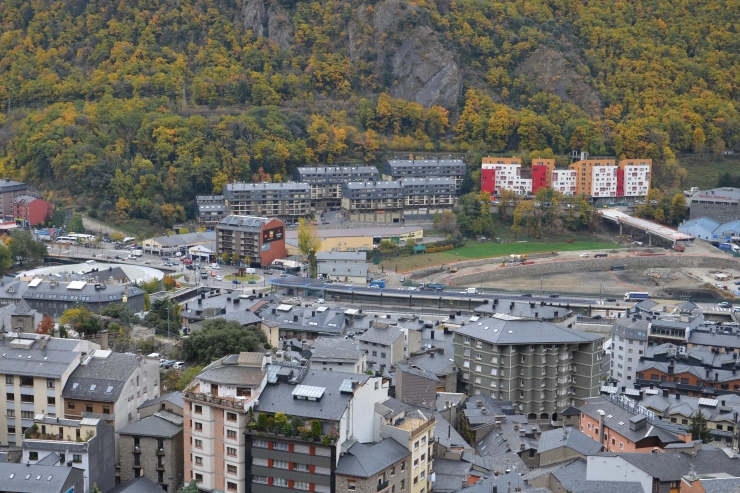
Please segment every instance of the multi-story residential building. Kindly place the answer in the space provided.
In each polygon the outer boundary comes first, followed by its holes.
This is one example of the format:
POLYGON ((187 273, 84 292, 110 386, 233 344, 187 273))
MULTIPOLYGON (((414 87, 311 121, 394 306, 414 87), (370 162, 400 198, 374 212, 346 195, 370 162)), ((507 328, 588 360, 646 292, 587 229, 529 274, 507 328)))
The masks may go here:
MULTIPOLYGON (((69 419, 97 418, 113 425, 117 432, 128 424, 138 419, 138 406, 147 400, 159 396, 159 362, 157 358, 127 353, 116 353, 109 350, 94 350, 89 353, 68 377, 61 394, 64 399, 64 417, 69 419)), ((116 460, 118 460, 118 447, 116 447, 116 460)))
POLYGON ((7 220, 13 220, 13 203, 14 199, 24 194, 25 196, 28 186, 24 183, 13 181, 9 178, 6 178, 0 182, 0 205, 3 218, 7 220))
POLYGON ((196 218, 199 225, 210 227, 215 227, 227 214, 227 209, 224 197, 223 195, 210 195, 206 196, 196 196, 196 218))
POLYGON ((396 326, 379 322, 373 321, 367 331, 355 337, 360 348, 367 352, 369 360, 373 362, 389 368, 395 363, 404 359, 405 355, 404 347, 405 343, 404 332, 396 326))
POLYGON ((249 257, 251 264, 267 266, 277 259, 287 258, 285 243, 285 225, 282 221, 273 218, 236 215, 228 215, 216 227, 216 250, 219 255, 226 253, 230 255, 237 255, 241 258, 249 257))
POLYGON ((344 252, 336 251, 329 251, 327 252, 323 251, 316 254, 316 260, 318 264, 325 263, 331 263, 338 264, 336 263, 355 264, 364 264, 367 260, 367 253, 363 251, 348 251, 344 252))
POLYGON ((364 263, 342 263, 324 262, 318 264, 317 272, 319 277, 327 280, 348 283, 353 283, 362 286, 366 285, 368 278, 368 264, 364 263))
POLYGON ((532 193, 534 194, 541 188, 547 188, 545 187, 553 188, 553 184, 555 177, 553 173, 555 164, 554 159, 547 159, 537 158, 532 160, 531 168, 532 182, 532 193))
POLYGON ((454 182, 456 190, 459 191, 461 186, 462 181, 467 171, 465 164, 462 160, 457 160, 451 159, 449 160, 390 160, 385 162, 382 167, 382 179, 388 181, 392 181, 407 178, 442 177, 451 178, 454 182))
POLYGON ((691 442, 691 435, 686 428, 652 417, 650 412, 646 412, 638 406, 621 404, 619 400, 606 397, 594 397, 587 400, 585 404, 578 407, 580 412, 579 423, 580 431, 597 441, 604 447, 604 451, 613 452, 643 452, 664 451, 667 445, 691 442))
MULTIPOLYGON (((503 190, 508 190, 513 191, 519 195, 530 195, 533 191, 532 178, 522 175, 521 160, 517 158, 484 157, 482 162, 481 181, 481 191, 485 191, 493 195, 497 195, 503 190)), ((542 170, 538 167, 538 174, 542 170)))
POLYGON ((174 391, 146 401, 139 406, 138 409, 139 417, 142 418, 152 415, 162 410, 181 416, 183 415, 183 396, 182 392, 174 391))
POLYGON ((84 472, 78 467, 67 467, 61 468, 54 465, 22 464, 18 463, 0 462, 0 487, 4 491, 19 493, 60 493, 81 492, 85 489, 84 472))
POLYGON ((13 213, 16 223, 23 227, 28 228, 51 220, 54 208, 54 204, 36 197, 27 195, 19 195, 13 201, 13 213))
POLYGON ((623 176, 623 180, 620 180, 618 184, 618 191, 617 196, 634 197, 646 196, 650 188, 652 161, 651 159, 633 159, 631 160, 621 160, 619 163, 619 170, 623 176))
POLYGON ((310 214, 311 210, 311 189, 309 184, 292 182, 284 183, 235 183, 224 185, 223 194, 228 214, 244 216, 259 216, 276 217, 282 220, 290 220, 295 221, 310 214))
POLYGON ((353 339, 348 339, 333 337, 319 337, 314 341, 312 349, 312 355, 308 363, 311 370, 335 371, 345 373, 364 373, 367 365, 367 360, 365 351, 361 349, 353 339))
POLYGON ((371 182, 358 182, 342 183, 341 211, 344 218, 349 220, 356 221, 400 223, 403 215, 403 190, 399 181, 373 181, 371 182))
POLYGON ((251 463, 248 440, 244 440, 249 420, 249 412, 256 404, 267 382, 267 359, 263 352, 244 353, 227 355, 208 366, 198 375, 184 392, 184 481, 196 480, 200 488, 212 490, 233 491, 239 493, 249 491, 245 486, 248 476, 246 470, 251 463))
POLYGON ((420 368, 420 367, 399 362, 396 365, 396 382, 395 395, 397 399, 405 403, 424 407, 428 409, 433 408, 436 404, 437 388, 440 381, 434 374, 420 368))
POLYGON ((432 474, 434 470, 434 436, 435 418, 433 409, 424 410, 417 408, 415 410, 409 411, 406 405, 395 399, 388 399, 375 406, 375 415, 380 417, 380 438, 384 440, 391 438, 407 448, 411 455, 408 460, 408 468, 409 480, 405 490, 409 493, 429 493, 432 489, 432 474))
MULTIPOLYGON (((590 196, 594 190, 594 169, 596 169, 600 178, 606 178, 608 175, 613 177, 609 186, 603 185, 604 188, 613 188, 616 194, 616 185, 617 179, 616 172, 617 168, 615 159, 603 158, 605 159, 583 159, 575 162, 569 165, 570 170, 576 171, 577 175, 576 182, 576 195, 585 195, 590 196)), ((596 190, 601 192, 602 185, 597 185, 596 190)), ((602 196, 607 196, 605 192, 602 196)))
POLYGON ((85 354, 89 345, 86 341, 53 338, 34 334, 22 334, 16 335, 0 333, 0 353, 6 355, 0 358, 0 372, 4 375, 7 392, 0 394, 0 407, 5 410, 0 416, 0 443, 20 446, 24 431, 32 427, 34 423, 34 417, 41 414, 54 418, 64 416, 63 407, 62 391, 69 377, 80 362, 81 356, 85 354))
POLYGON ((401 444, 391 437, 371 445, 356 443, 349 448, 346 453, 341 455, 336 471, 336 491, 340 492, 377 493, 405 492, 409 483, 409 458, 411 454, 405 445, 401 444))
POLYGON ((620 385, 631 385, 635 383, 636 372, 640 361, 644 356, 648 348, 648 335, 651 322, 642 317, 630 317, 628 312, 624 318, 617 319, 611 330, 612 338, 610 352, 610 365, 609 376, 612 382, 616 382, 620 385))
POLYGON ((561 192, 563 195, 568 196, 575 195, 577 190, 577 171, 568 169, 557 169, 552 171, 551 187, 555 190, 561 192))
POLYGON ((613 165, 605 166, 597 166, 599 165, 591 167, 591 184, 590 189, 587 194, 592 197, 617 197, 618 174, 619 168, 613 165))
POLYGON ((278 412, 283 412, 294 430, 298 426, 302 430, 297 434, 286 434, 282 436, 267 436, 258 429, 248 429, 245 447, 245 458, 235 467, 239 475, 244 468, 249 481, 235 485, 234 492, 266 493, 277 487, 324 493, 335 491, 337 465, 341 456, 342 446, 350 440, 362 443, 377 441, 378 425, 372 409, 375 404, 387 398, 388 389, 380 377, 372 377, 364 374, 350 375, 343 373, 303 370, 292 376, 297 385, 291 385, 275 380, 278 385, 270 385, 263 391, 255 408, 257 423, 261 413, 273 416, 278 412), (320 441, 315 440, 310 428, 320 429, 320 441))
POLYGON ((165 410, 161 410, 150 416, 146 417, 127 426, 117 432, 119 436, 120 466, 120 476, 121 482, 126 482, 144 475, 157 484, 165 491, 173 491, 182 482, 184 450, 183 445, 183 417, 165 410))
POLYGON ((437 213, 441 215, 443 212, 451 210, 454 205, 456 194, 456 186, 452 178, 446 177, 425 177, 423 178, 405 178, 400 180, 403 197, 403 213, 405 217, 414 216, 428 216, 437 213))
POLYGON ((88 493, 95 484, 102 492, 113 488, 116 482, 115 440, 113 427, 98 419, 69 420, 45 416, 42 412, 34 420, 34 425, 27 431, 23 440, 23 463, 38 463, 57 465, 61 468, 72 466, 83 470, 84 480, 84 491, 88 493))
POLYGON ((336 207, 341 205, 342 183, 357 182, 378 181, 380 177, 378 170, 375 166, 361 166, 343 167, 333 166, 331 167, 298 167, 295 172, 295 178, 297 182, 309 184, 311 193, 310 197, 313 208, 328 207, 336 207))
POLYGON ((502 400, 513 400, 520 412, 533 418, 556 419, 557 413, 571 406, 580 406, 587 397, 597 394, 600 387, 602 337, 541 321, 518 320, 510 321, 490 318, 456 329, 454 336, 454 359, 461 372, 463 386, 469 394, 485 393, 502 400))

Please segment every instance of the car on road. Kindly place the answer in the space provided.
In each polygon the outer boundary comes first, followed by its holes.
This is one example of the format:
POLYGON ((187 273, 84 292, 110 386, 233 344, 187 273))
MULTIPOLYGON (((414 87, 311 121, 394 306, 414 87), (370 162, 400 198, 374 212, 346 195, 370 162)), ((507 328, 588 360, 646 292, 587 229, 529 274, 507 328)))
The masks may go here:
POLYGON ((522 294, 521 297, 530 297, 531 299, 532 295, 531 293, 524 293, 526 294, 522 294))
POLYGON ((419 288, 417 287, 409 287, 408 290, 411 291, 419 291, 419 288))
POLYGON ((727 302, 720 302, 719 304, 718 302, 718 307, 723 308, 732 308, 732 307, 731 303, 727 302))
POLYGON ((221 276, 216 276, 216 281, 222 281, 223 279, 223 277, 221 276))
POLYGON ((268 269, 264 269, 263 272, 264 275, 271 275, 273 274, 272 270, 268 269))
POLYGON ((114 258, 115 259, 120 260, 123 258, 119 255, 115 255, 114 258))
POLYGON ((297 301, 300 302, 302 298, 301 297, 293 296, 295 297, 291 297, 292 302, 293 301, 297 301))
POLYGON ((256 284, 256 281, 254 280, 250 280, 249 279, 248 284, 256 284))
POLYGON ((324 304, 325 302, 325 300, 321 298, 316 300, 316 303, 320 304, 324 304))
POLYGON ((240 280, 235 279, 231 281, 233 282, 232 283, 236 285, 242 284, 240 280))
POLYGON ((602 317, 601 315, 595 315, 591 317, 591 318, 595 320, 599 320, 603 318, 602 317))
POLYGON ((589 257, 589 253, 583 253, 579 255, 581 256, 579 257, 589 257))
POLYGON ((733 307, 733 313, 736 313, 740 312, 740 307, 736 306, 737 307, 733 307))
POLYGON ((605 302, 609 302, 612 303, 616 302, 616 298, 605 298, 605 302))
POLYGON ((551 298, 559 298, 559 293, 553 293, 548 296, 551 298))
POLYGON ((185 368, 185 363, 181 361, 178 361, 172 365, 172 368, 175 369, 180 370, 185 368))
POLYGON ((216 277, 216 275, 214 271, 211 271, 210 275, 212 276, 210 277, 216 277))

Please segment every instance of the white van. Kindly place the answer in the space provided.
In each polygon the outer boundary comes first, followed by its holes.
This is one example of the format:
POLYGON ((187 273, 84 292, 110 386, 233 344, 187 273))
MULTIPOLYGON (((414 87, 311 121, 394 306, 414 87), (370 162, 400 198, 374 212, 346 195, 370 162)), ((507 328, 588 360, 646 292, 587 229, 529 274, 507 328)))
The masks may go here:
POLYGON ((86 264, 91 265, 97 264, 95 260, 88 260, 87 259, 86 264))
POLYGON ((255 274, 256 272, 257 271, 253 268, 246 268, 245 271, 246 274, 255 274))

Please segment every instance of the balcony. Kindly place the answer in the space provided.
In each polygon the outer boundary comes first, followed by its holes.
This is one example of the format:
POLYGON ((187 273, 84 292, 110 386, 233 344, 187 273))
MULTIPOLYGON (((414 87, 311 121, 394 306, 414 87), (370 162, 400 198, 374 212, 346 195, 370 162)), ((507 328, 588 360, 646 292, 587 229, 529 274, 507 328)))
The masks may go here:
POLYGON ((246 404, 252 400, 255 396, 248 396, 244 398, 221 397, 203 393, 190 391, 184 391, 184 397, 196 401, 201 401, 206 402, 210 405, 231 409, 235 409, 241 411, 245 411, 247 408, 246 404))
POLYGON ((378 484, 377 487, 376 491, 380 492, 381 491, 387 488, 388 488, 389 482, 388 480, 378 484))

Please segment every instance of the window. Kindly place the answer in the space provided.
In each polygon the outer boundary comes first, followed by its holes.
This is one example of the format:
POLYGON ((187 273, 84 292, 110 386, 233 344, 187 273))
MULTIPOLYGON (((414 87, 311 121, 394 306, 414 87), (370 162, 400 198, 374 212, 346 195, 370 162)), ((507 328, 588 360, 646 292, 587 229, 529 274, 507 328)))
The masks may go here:
POLYGON ((195 447, 198 448, 202 448, 202 440, 198 439, 196 439, 195 442, 195 447))
POLYGON ((401 463, 400 469, 402 472, 406 470, 406 465, 405 461, 401 463))
POLYGON ((21 418, 24 419, 33 419, 34 417, 34 412, 32 411, 21 411, 21 418))
POLYGON ((348 480, 347 484, 348 490, 355 491, 356 489, 356 481, 350 480, 348 480))
POLYGON ((622 442, 620 442, 620 450, 624 450, 624 443, 622 442))
POLYGON ((227 430, 227 438, 232 439, 236 439, 236 431, 234 430, 227 430))
POLYGON ((302 482, 296 481, 294 483, 294 489, 305 490, 309 490, 310 488, 310 484, 306 482, 302 482))
POLYGON ((86 404, 86 412, 91 413, 93 412, 93 408, 92 404, 86 404))
POLYGON ((196 431, 202 431, 202 423, 198 422, 195 422, 194 425, 196 431))
POLYGON ((47 388, 54 388, 55 386, 55 381, 52 379, 47 379, 47 388))
POLYGON ((381 352, 381 358, 386 358, 386 354, 385 352, 381 352))
POLYGON ((21 395, 21 402, 33 403, 34 401, 34 396, 32 395, 21 395))
POLYGON ((309 472, 310 470, 309 465, 305 464, 298 463, 294 463, 293 466, 293 471, 305 472, 309 472))
POLYGON ((273 478, 273 482, 272 484, 273 486, 282 487, 286 487, 288 486, 288 482, 286 479, 282 478, 273 478))
POLYGON ((289 449, 289 444, 284 442, 273 442, 273 449, 276 450, 288 451, 289 449))
POLYGON ((14 434, 16 433, 15 426, 8 426, 8 434, 14 434))
POLYGON ((20 379, 20 385, 23 386, 33 386, 33 378, 31 377, 25 377, 21 376, 20 379))
POLYGON ((236 413, 227 412, 226 415, 226 419, 229 421, 235 421, 237 420, 237 416, 236 413))
POLYGON ((6 375, 6 384, 11 384, 11 386, 14 382, 14 377, 10 375, 6 375))
POLYGON ((237 455, 237 451, 236 448, 231 447, 227 447, 227 455, 231 456, 235 456, 237 455))
POLYGON ((195 479, 197 483, 201 483, 203 480, 203 475, 199 473, 196 473, 195 475, 195 479))
POLYGON ((7 414, 6 415, 11 418, 15 417, 15 411, 13 410, 7 410, 7 414))
POLYGON ((405 479, 403 479, 402 481, 401 479, 400 486, 400 490, 404 490, 405 488, 405 479))
POLYGON ((372 356, 377 357, 377 351, 372 351, 372 356))
POLYGON ((416 469, 419 465, 419 459, 415 459, 413 463, 413 468, 416 469))
POLYGON ((194 408, 194 413, 197 414, 202 414, 202 406, 200 405, 195 405, 194 408))
POLYGON ((80 463, 82 462, 82 458, 81 454, 73 454, 73 463, 80 463))
POLYGON ((289 466, 287 461, 275 460, 273 460, 273 468, 284 469, 288 469, 289 466))
POLYGON ((103 414, 110 414, 110 407, 108 406, 103 406, 103 414))
POLYGON ((235 465, 227 464, 227 473, 232 474, 237 474, 237 466, 235 465))
POLYGON ((34 461, 38 460, 38 452, 30 452, 29 455, 29 459, 34 461))
POLYGON ((195 464, 197 465, 201 465, 203 464, 202 457, 198 456, 195 456, 195 464))
POLYGON ((236 491, 237 489, 237 484, 233 482, 227 482, 227 489, 231 491, 236 491))
POLYGON ((261 439, 253 439, 252 443, 253 447, 262 448, 268 448, 268 444, 267 440, 261 439))
POLYGON ((267 484, 268 482, 268 477, 266 476, 253 475, 252 478, 252 482, 254 483, 263 484, 267 484))
POLYGON ((9 401, 14 401, 14 393, 6 393, 6 400, 9 401))

